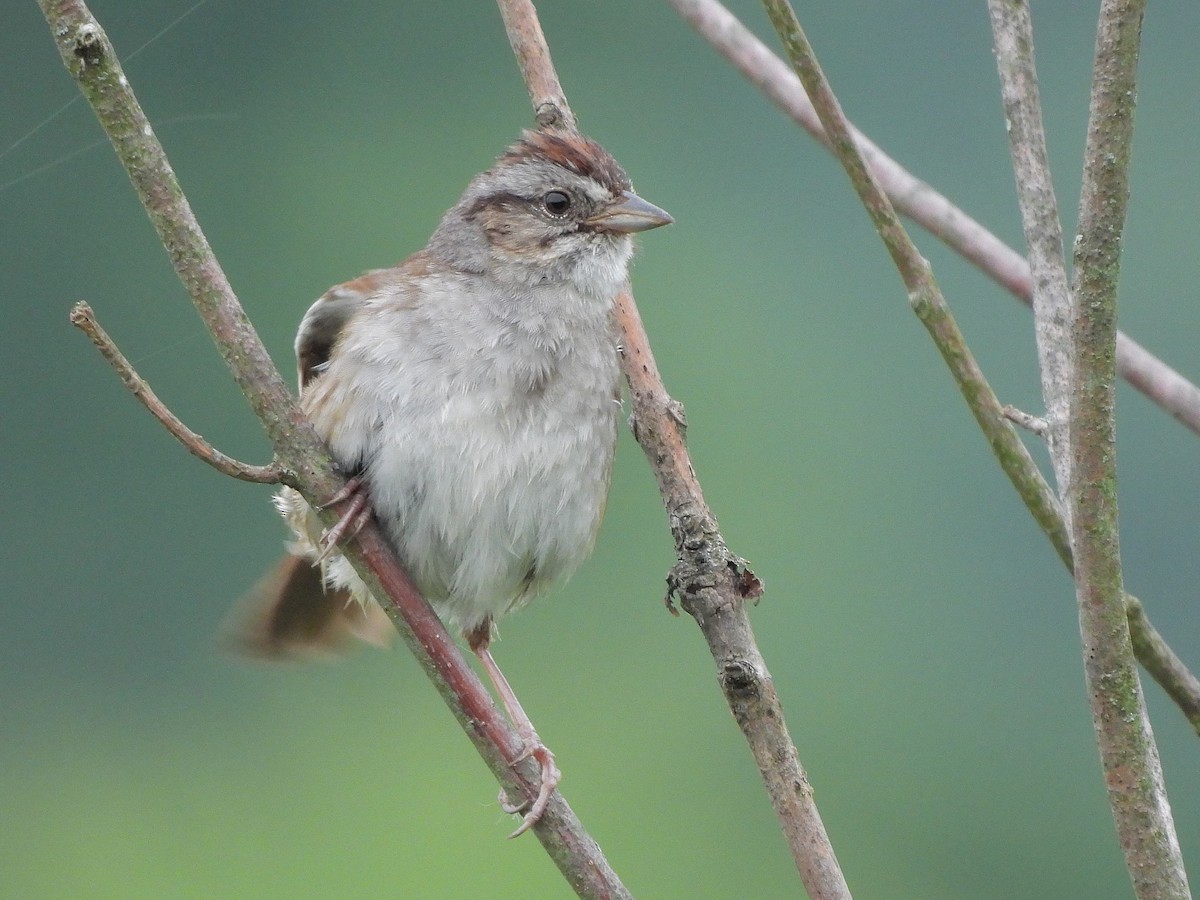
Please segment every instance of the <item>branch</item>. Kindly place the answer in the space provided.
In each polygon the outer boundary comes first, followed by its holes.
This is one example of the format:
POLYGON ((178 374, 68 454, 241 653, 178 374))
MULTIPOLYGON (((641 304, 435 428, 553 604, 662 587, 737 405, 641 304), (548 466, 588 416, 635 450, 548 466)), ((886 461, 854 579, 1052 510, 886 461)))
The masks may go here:
POLYGON ((1069 290, 1059 213, 1050 172, 1034 58, 1032 25, 1028 4, 1019 0, 988 0, 1011 153, 1032 279, 1032 303, 1044 402, 1046 407, 1045 437, 1049 445, 1060 496, 1064 495, 1070 451, 1068 418, 1070 350, 1069 329, 1069 290))
MULTIPOLYGON (((1064 564, 1073 572, 1069 538, 1060 504, 1017 435, 1003 420, 1008 417, 974 359, 940 292, 909 294, 913 307, 937 346, 1000 465, 1064 564)), ((846 121, 839 108, 839 115, 861 158, 860 168, 871 175, 876 191, 874 203, 894 199, 896 210, 906 213, 1026 300, 1033 296, 1029 265, 1015 252, 893 161, 846 121)), ((833 147, 801 80, 716 0, 669 0, 687 20, 787 113, 829 149, 833 147)), ((1134 367, 1147 386, 1174 397, 1169 409, 1191 428, 1190 411, 1196 409, 1196 429, 1200 434, 1200 389, 1196 389, 1133 341, 1118 332, 1118 351, 1136 359, 1134 367)), ((1137 641, 1138 658, 1156 680, 1180 661, 1172 651, 1169 660, 1156 654, 1160 641, 1137 641)), ((1165 680, 1161 686, 1185 711, 1200 702, 1200 684, 1193 678, 1165 680)), ((904 265, 918 275, 925 262, 905 234, 911 260, 904 265)), ((894 237, 904 232, 897 219, 891 232, 894 237)), ((851 152, 849 144, 843 143, 841 153, 851 152)), ((1139 620, 1131 618, 1131 627, 1140 627, 1139 620)))
POLYGON ((872 219, 908 290, 910 304, 934 341, 998 461, 1033 516, 1064 561, 1070 560, 1070 548, 1057 500, 1006 415, 1004 409, 983 374, 954 319, 929 266, 901 224, 895 210, 857 146, 854 135, 787 0, 764 0, 767 11, 809 96, 837 156, 872 219))
POLYGON ((116 372, 131 393, 189 452, 223 474, 249 482, 272 484, 282 483, 285 479, 284 470, 274 463, 264 466, 259 466, 243 463, 220 452, 189 428, 166 407, 129 362, 95 318, 93 311, 87 303, 81 301, 71 310, 70 321, 87 335, 116 372))
POLYGON ((549 49, 532 0, 514 0, 514 2, 500 2, 499 7, 510 43, 528 90, 538 124, 542 127, 555 127, 570 131, 577 130, 577 122, 569 106, 550 57, 549 49))
MULTIPOLYGON (((1028 305, 1033 299, 1033 282, 1028 263, 1018 253, 928 185, 911 174, 854 127, 849 126, 862 155, 899 212, 917 222, 1028 305)), ((797 75, 717 0, 668 0, 692 27, 785 113, 827 148, 831 145, 797 75)), ((1117 345, 1118 373, 1134 387, 1191 430, 1200 436, 1200 389, 1125 334, 1118 332, 1117 345)))
POLYGON ((1128 168, 1132 145, 1137 65, 1145 0, 1102 0, 1098 29, 1070 307, 1070 369, 1069 452, 1062 464, 1069 476, 1065 493, 1075 557, 1075 575, 1086 680, 1109 800, 1127 867, 1138 898, 1182 898, 1190 896, 1157 751, 1141 691, 1127 620, 1119 549, 1116 480, 1114 395, 1117 298, 1121 243, 1128 197, 1128 168))
POLYGON ((748 743, 803 882, 813 900, 851 897, 813 797, 812 788, 788 731, 773 680, 755 640, 744 602, 762 596, 762 584, 742 560, 730 551, 704 498, 686 447, 683 407, 665 391, 632 295, 625 291, 617 299, 616 315, 623 342, 622 366, 630 387, 632 407, 631 428, 655 474, 676 547, 677 561, 668 576, 668 599, 678 595, 682 607, 698 623, 717 666, 719 682, 727 702, 748 743))
POLYGON ((1200 735, 1200 679, 1193 675, 1165 642, 1146 616, 1141 603, 1136 597, 1126 594, 1125 598, 1127 618, 1129 622, 1131 641, 1140 661, 1181 709, 1196 731, 1200 735))
MULTIPOLYGON (((622 339, 622 367, 630 388, 632 406, 631 427, 655 474, 676 545, 677 560, 668 577, 668 601, 674 594, 700 627, 716 663, 721 687, 731 710, 750 747, 804 885, 813 900, 851 896, 812 796, 812 789, 789 734, 770 673, 756 644, 745 605, 762 594, 762 584, 742 559, 731 553, 705 500, 686 448, 684 408, 666 393, 632 294, 627 289, 617 297, 615 315, 622 339)), ((558 97, 564 106, 557 110, 559 120, 572 123, 531 0, 497 0, 513 41, 514 52, 540 121, 544 113, 555 114, 541 97, 558 97), (540 47, 529 47, 530 34, 542 43, 540 47)))
POLYGON ((1047 437, 1048 425, 1044 418, 1034 416, 1010 405, 1005 405, 1002 409, 1004 416, 1016 425, 1044 439, 1047 437))
MULTIPOLYGON (((843 164, 903 278, 915 310, 931 334, 989 440, 1000 463, 1068 567, 1073 567, 1071 545, 1058 504, 1016 435, 969 352, 926 263, 901 226, 895 212, 856 147, 846 119, 787 0, 764 0, 768 13, 825 128, 836 154, 843 164)), ((1127 634, 1123 593, 1117 571, 1115 598, 1105 622, 1127 634), (1113 609, 1119 617, 1119 626, 1114 626, 1113 609)), ((1125 686, 1132 685, 1138 704, 1124 709, 1140 709, 1145 721, 1130 651, 1128 669, 1122 670, 1125 686)), ((1162 793, 1157 808, 1169 827, 1169 808, 1162 793)), ((1187 691, 1185 679, 1175 679, 1169 692, 1187 691)), ((1173 829, 1153 831, 1169 844, 1173 829)), ((1100 377, 1096 383, 1112 391, 1113 379, 1100 377)), ((1079 439, 1072 412, 1072 444, 1079 439)), ((1148 637, 1138 645, 1157 651, 1148 637)), ((1105 222, 1106 234, 1113 234, 1114 222, 1105 222)), ((1155 659, 1155 670, 1165 669, 1164 660, 1155 659)), ((1112 361, 1111 347, 1106 358, 1101 351, 1096 357, 1112 361)), ((1111 446, 1099 455, 1111 460, 1111 446)), ((1199 695, 1193 694, 1189 704, 1193 705, 1199 695)), ((1192 678, 1190 688, 1199 687, 1192 678)), ((1132 99, 1132 85, 1126 94, 1132 99)))
MULTIPOLYGON (((296 405, 238 302, 195 219, 161 147, 131 89, 108 38, 81 0, 38 0, 64 62, 105 129, 179 275, 253 410, 260 418, 275 450, 276 464, 294 478, 294 486, 313 504, 336 494, 344 484, 318 436, 296 405)), ((376 597, 390 601, 384 606, 401 635, 509 797, 536 797, 540 780, 535 762, 522 758, 523 745, 440 622, 399 565, 373 521, 341 549, 376 597)), ((533 831, 579 896, 601 898, 630 896, 559 792, 555 794, 533 831)), ((337 521, 338 507, 320 511, 327 526, 337 521)))

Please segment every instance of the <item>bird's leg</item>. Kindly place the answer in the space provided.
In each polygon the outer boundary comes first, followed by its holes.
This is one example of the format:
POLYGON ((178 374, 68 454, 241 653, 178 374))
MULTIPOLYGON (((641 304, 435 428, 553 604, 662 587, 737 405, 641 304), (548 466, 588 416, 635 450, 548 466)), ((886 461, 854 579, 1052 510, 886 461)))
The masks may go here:
POLYGON ((314 562, 319 563, 325 559, 337 544, 358 534, 371 516, 370 498, 364 479, 360 476, 355 476, 347 480, 345 486, 326 502, 320 505, 318 509, 326 509, 349 499, 349 505, 339 519, 323 536, 321 540, 322 551, 314 562))
MULTIPOLYGON (((490 653, 488 646, 490 636, 491 622, 484 624, 488 636, 479 638, 479 630, 468 636, 468 643, 479 659, 493 684, 510 720, 524 743, 524 749, 518 760, 533 757, 541 766, 541 782, 538 794, 517 828, 509 837, 517 837, 533 826, 543 815, 550 798, 561 779, 561 773, 556 764, 554 755, 542 742, 510 685, 490 653)), ((502 790, 500 800, 502 808, 509 813, 517 813, 530 804, 511 804, 502 790)))

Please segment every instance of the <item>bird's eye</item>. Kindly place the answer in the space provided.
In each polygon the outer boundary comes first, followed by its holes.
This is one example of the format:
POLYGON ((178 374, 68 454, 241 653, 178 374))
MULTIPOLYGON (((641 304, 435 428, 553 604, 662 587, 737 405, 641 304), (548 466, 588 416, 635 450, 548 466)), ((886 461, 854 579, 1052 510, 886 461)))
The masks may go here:
POLYGON ((547 212, 555 216, 560 216, 565 215, 571 206, 571 198, 564 192, 555 190, 546 193, 542 199, 542 203, 547 212))

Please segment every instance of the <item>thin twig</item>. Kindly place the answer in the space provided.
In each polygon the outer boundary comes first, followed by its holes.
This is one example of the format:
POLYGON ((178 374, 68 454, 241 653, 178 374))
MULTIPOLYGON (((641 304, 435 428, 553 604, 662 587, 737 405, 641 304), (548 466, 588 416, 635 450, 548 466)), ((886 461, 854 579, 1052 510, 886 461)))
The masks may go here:
MULTIPOLYGON (((804 885, 813 900, 851 896, 813 798, 812 790, 786 726, 781 704, 751 629, 745 601, 759 598, 763 586, 744 561, 729 550, 705 501, 686 447, 683 407, 666 393, 632 294, 626 289, 617 298, 615 314, 621 334, 623 371, 629 384, 633 411, 630 425, 655 474, 676 545, 677 561, 668 578, 669 592, 698 623, 712 652, 725 698, 750 747, 804 885)), ((530 0, 497 0, 513 41, 513 48, 540 121, 546 108, 543 96, 556 95, 566 104, 530 0), (542 41, 541 47, 530 47, 530 41, 542 41)))
POLYGON ((1200 736, 1200 681, 1180 660, 1147 618, 1141 603, 1136 597, 1126 594, 1125 599, 1131 639, 1140 661, 1181 709, 1200 736))
MULTIPOLYGON (((336 494, 344 485, 324 446, 296 404, 245 315, 195 219, 161 147, 129 85, 107 36, 81 0, 38 0, 64 62, 105 129, 179 275, 252 408, 262 421, 274 448, 278 466, 294 475, 296 487, 312 505, 336 494)), ((376 597, 387 600, 385 608, 405 642, 509 797, 535 797, 541 780, 535 762, 523 757, 523 745, 435 614, 413 586, 375 524, 369 521, 358 535, 340 548, 376 597)), ((577 894, 585 897, 618 898, 630 896, 559 792, 533 830, 577 894)), ((326 524, 332 526, 341 511, 337 506, 319 511, 326 524)))
MULTIPOLYGON (((964 397, 1006 475, 1068 569, 1074 571, 1068 536, 1057 495, 1047 484, 1022 442, 1004 419, 1004 410, 978 367, 943 298, 918 292, 909 299, 946 361, 964 397)), ((876 188, 895 201, 896 208, 923 224, 1026 300, 1032 296, 1032 281, 1025 260, 923 183, 915 179, 846 122, 848 132, 866 163, 861 167, 876 179, 876 188)), ((716 0, 670 0, 699 32, 765 91, 781 108, 828 147, 832 146, 800 79, 716 0)), ((1172 393, 1186 425, 1190 409, 1200 410, 1200 391, 1164 366, 1138 344, 1118 333, 1118 358, 1124 351, 1137 359, 1136 371, 1158 390, 1172 393)), ((1152 655, 1160 643, 1147 639, 1136 643, 1139 659, 1155 678, 1172 669, 1168 661, 1152 655)), ((1174 699, 1196 680, 1176 679, 1161 685, 1174 699)), ((909 247, 914 259, 907 269, 918 274, 924 263, 915 247, 909 247)), ((1200 703, 1200 690, 1182 704, 1200 703)), ((1131 619, 1131 628, 1141 627, 1138 620, 1131 619)))
POLYGON ((93 310, 86 302, 78 302, 71 312, 70 321, 87 335, 116 372, 131 393, 189 452, 223 474, 249 482, 272 484, 283 482, 285 473, 276 463, 261 466, 243 463, 222 453, 189 428, 165 406, 145 381, 136 371, 95 318, 93 310))
MULTIPOLYGON (((897 209, 989 275, 1027 305, 1032 302, 1033 282, 1028 263, 1024 258, 928 184, 915 177, 851 125, 851 131, 870 167, 897 209)), ((830 145, 819 119, 795 73, 717 0, 669 0, 672 6, 708 42, 786 114, 829 149, 830 145)), ((1118 372, 1129 383, 1189 429, 1200 436, 1200 388, 1125 334, 1118 332, 1117 345, 1118 372)))
POLYGON ((1003 405, 1002 412, 1005 417, 1016 425, 1044 439, 1046 438, 1048 427, 1045 419, 1030 414, 1011 405, 1003 405))
POLYGON ((526 84, 539 126, 559 128, 570 131, 577 129, 576 120, 570 108, 550 57, 548 45, 532 0, 511 0, 498 3, 509 41, 526 84))
POLYGON ((1059 212, 1050 171, 1034 57, 1032 24, 1028 3, 1009 0, 988 0, 1014 174, 1033 284, 1032 304, 1046 417, 1044 435, 1050 448, 1060 499, 1064 497, 1070 446, 1067 426, 1069 391, 1069 289, 1059 212))
POLYGON ((1156 746, 1140 686, 1129 630, 1119 549, 1115 449, 1115 359, 1117 296, 1122 236, 1128 197, 1128 169, 1132 146, 1137 66, 1145 0, 1102 0, 1098 27, 1070 305, 1070 370, 1069 454, 1061 465, 1068 474, 1065 498, 1069 511, 1085 675, 1108 796, 1125 861, 1137 898, 1184 898, 1190 895, 1156 746))
POLYGON ((789 4, 775 0, 764 0, 767 11, 817 112, 837 156, 874 223, 905 284, 912 307, 934 341, 999 462, 1037 522, 1064 561, 1070 559, 1070 548, 1057 500, 1011 423, 973 356, 933 276, 932 271, 901 224, 895 210, 858 148, 848 123, 789 4))
POLYGON ((616 311, 623 347, 623 369, 629 384, 632 406, 631 427, 655 474, 676 545, 677 560, 668 577, 668 598, 678 595, 682 608, 696 620, 709 646, 726 700, 748 743, 806 889, 813 899, 851 897, 812 794, 812 789, 786 725, 781 704, 753 634, 744 601, 761 596, 763 586, 742 560, 729 550, 706 503, 686 447, 683 407, 665 391, 632 295, 625 291, 618 297, 616 311))

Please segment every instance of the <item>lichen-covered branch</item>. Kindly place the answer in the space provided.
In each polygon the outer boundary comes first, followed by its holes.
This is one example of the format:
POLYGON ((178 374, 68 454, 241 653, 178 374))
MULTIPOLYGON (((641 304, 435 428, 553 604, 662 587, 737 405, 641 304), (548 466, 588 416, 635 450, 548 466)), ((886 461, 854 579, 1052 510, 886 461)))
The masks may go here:
POLYGON ((905 230, 893 206, 858 148, 849 124, 787 0, 764 0, 767 11, 809 96, 838 159, 846 169, 854 187, 875 225, 904 282, 912 307, 934 341, 1001 466, 1057 552, 1065 561, 1070 559, 1070 547, 1056 499, 1008 418, 968 347, 939 288, 928 265, 905 230))
POLYGON ((1023 0, 988 0, 1015 179, 1033 285, 1032 298, 1039 363, 1045 407, 1046 431, 1060 496, 1066 484, 1066 462, 1071 452, 1067 424, 1068 413, 1070 352, 1069 327, 1069 291, 1060 218, 1050 172, 1034 57, 1032 26, 1029 5, 1023 0))
MULTIPOLYGON (((1003 470, 1066 566, 1072 568, 1069 538, 1056 494, 1050 489, 1017 435, 1000 417, 1035 426, 1037 420, 1015 417, 999 404, 972 356, 940 292, 919 291, 910 295, 911 303, 945 358, 974 417, 982 428, 1003 470)), ((1032 278, 1025 260, 927 186, 910 175, 853 127, 838 110, 863 161, 858 183, 865 186, 864 173, 870 173, 877 189, 873 202, 878 209, 884 199, 894 201, 894 209, 918 221, 1027 301, 1032 298, 1032 278)), ((716 0, 669 0, 693 26, 795 120, 828 147, 833 146, 801 80, 716 0)), ((1200 392, 1134 342, 1118 332, 1118 357, 1127 354, 1137 359, 1134 368, 1146 386, 1171 394, 1179 405, 1168 408, 1187 425, 1192 409, 1196 410, 1195 428, 1200 434, 1200 392)), ((1153 654, 1165 644, 1159 639, 1136 642, 1139 658, 1156 679, 1174 669, 1168 660, 1153 654)), ((1197 680, 1173 678, 1162 683, 1164 689, 1185 711, 1200 701, 1200 692, 1191 692, 1197 680)), ((924 261, 905 233, 911 259, 906 265, 910 292, 921 283, 924 261)), ((1130 627, 1136 630, 1150 624, 1144 615, 1130 619, 1130 627)), ((897 220, 887 233, 896 239, 903 232, 897 220)), ((1176 665, 1182 666, 1174 652, 1170 655, 1176 665)))
POLYGON ((1068 474, 1064 499, 1069 510, 1085 674, 1109 800, 1127 866, 1137 898, 1184 898, 1190 895, 1156 746, 1142 694, 1128 626, 1119 549, 1115 449, 1115 355, 1117 300, 1122 238, 1128 195, 1128 169, 1132 145, 1137 65, 1145 0, 1103 0, 1098 28, 1070 306, 1069 455, 1063 465, 1068 474))
MULTIPOLYGON (((313 504, 335 495, 345 482, 333 468, 328 452, 295 403, 241 307, 191 211, 169 163, 129 85, 107 36, 81 0, 38 0, 65 63, 108 134, 176 270, 253 410, 259 416, 273 445, 277 465, 288 474, 289 481, 313 504)), ((388 599, 385 607, 403 638, 509 797, 535 797, 541 780, 535 762, 523 758, 523 745, 434 613, 413 586, 373 521, 341 548, 376 597, 388 599)), ((533 830, 574 890, 582 897, 617 898, 630 896, 559 792, 533 830)), ((342 510, 336 505, 322 512, 330 526, 342 510)))
MULTIPOLYGON (((1033 277, 1024 258, 928 184, 915 177, 851 125, 851 131, 870 168, 898 211, 921 225, 1028 305, 1033 300, 1033 277)), ((717 0, 667 0, 688 23, 780 109, 828 149, 831 145, 810 100, 795 73, 717 0)), ((1117 363, 1120 376, 1196 434, 1200 435, 1200 388, 1120 331, 1117 340, 1117 363)))
MULTIPOLYGON (((1111 282, 1097 276, 1093 293, 1074 293, 1072 319, 1078 371, 1073 381, 1069 441, 1074 448, 1070 497, 1075 514, 1072 536, 1079 547, 1086 536, 1094 554, 1089 568, 1076 558, 1075 566, 1089 674, 1107 780, 1120 835, 1133 878, 1166 889, 1138 896, 1186 897, 1186 882, 1129 642, 1116 542, 1115 496, 1111 428, 1111 403, 1115 369, 1115 317, 1095 306, 1115 299, 1116 255, 1124 209, 1124 174, 1111 171, 1116 161, 1127 162, 1128 148, 1120 111, 1093 104, 1093 118, 1116 130, 1117 135, 1087 158, 1102 160, 1095 191, 1083 195, 1095 205, 1096 222, 1080 217, 1101 233, 1081 243, 1075 266, 1094 264, 1111 282), (1088 249, 1095 255, 1091 260, 1078 255, 1088 249), (1080 449, 1080 440, 1090 443, 1087 451, 1080 449)), ((857 149, 848 125, 788 0, 764 0, 768 13, 838 155, 895 262, 917 310, 955 376, 985 432, 1004 414, 971 360, 928 267, 898 222, 894 211, 857 149)), ((1065 562, 1072 565, 1071 545, 1061 513, 1048 514, 1056 505, 1043 480, 1038 491, 1044 503, 1031 508, 1065 562)), ((1105 97, 1121 95, 1131 122, 1133 89, 1131 72, 1126 86, 1114 75, 1105 97)), ((1024 470, 1033 465, 1023 447, 1015 459, 1008 459, 994 441, 992 446, 1006 472, 1024 470)), ((1008 423, 1003 422, 1006 442, 1017 437, 1008 423)), ((1121 61, 1130 64, 1128 49, 1121 61)))

